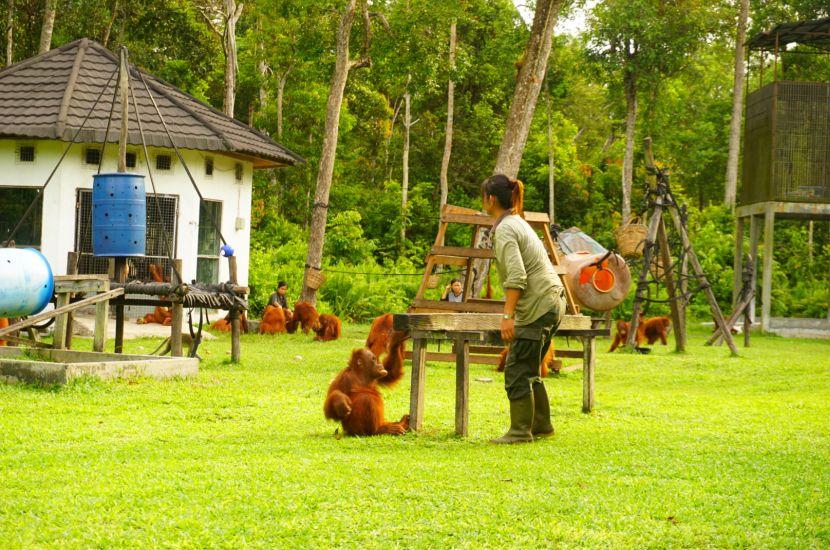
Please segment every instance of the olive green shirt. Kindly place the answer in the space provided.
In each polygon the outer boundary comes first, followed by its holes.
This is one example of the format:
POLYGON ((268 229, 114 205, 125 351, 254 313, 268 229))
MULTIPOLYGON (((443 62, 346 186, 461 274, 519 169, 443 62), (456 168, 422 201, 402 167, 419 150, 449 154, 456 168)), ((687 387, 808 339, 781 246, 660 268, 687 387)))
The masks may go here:
POLYGON ((512 288, 522 290, 515 312, 515 325, 520 326, 530 324, 546 313, 559 307, 560 289, 564 286, 552 265, 542 242, 527 222, 518 215, 507 215, 496 223, 493 239, 495 258, 502 285, 505 290, 512 288))

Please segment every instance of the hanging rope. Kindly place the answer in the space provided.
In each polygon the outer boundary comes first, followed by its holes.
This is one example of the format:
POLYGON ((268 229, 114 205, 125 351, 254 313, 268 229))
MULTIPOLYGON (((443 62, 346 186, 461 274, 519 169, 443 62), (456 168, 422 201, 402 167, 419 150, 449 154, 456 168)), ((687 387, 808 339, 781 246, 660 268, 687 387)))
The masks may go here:
POLYGON ((95 108, 98 104, 101 98, 118 72, 116 68, 103 88, 77 130, 53 169, 47 178, 43 186, 41 186, 38 192, 19 221, 7 236, 3 243, 4 248, 13 240, 16 234, 33 210, 37 202, 42 196, 47 186, 48 186, 57 170, 82 131, 95 108))
MULTIPOLYGON (((203 208, 203 204, 205 200, 198 187, 179 149, 176 144, 155 100, 145 80, 143 75, 140 71, 136 71, 153 106, 179 160, 182 164, 190 181, 200 200, 200 212, 203 208)), ((228 244, 221 232, 219 226, 211 213, 207 209, 203 210, 208 214, 213 226, 224 245, 228 244)))
POLYGON ((157 191, 155 186, 154 179, 144 133, 143 126, 133 89, 131 85, 128 88, 136 117, 143 151, 147 166, 147 170, 153 193, 155 207, 157 216, 161 225, 165 246, 170 263, 180 285, 184 281, 177 268, 174 260, 172 250, 170 245, 171 241, 164 222, 157 191))

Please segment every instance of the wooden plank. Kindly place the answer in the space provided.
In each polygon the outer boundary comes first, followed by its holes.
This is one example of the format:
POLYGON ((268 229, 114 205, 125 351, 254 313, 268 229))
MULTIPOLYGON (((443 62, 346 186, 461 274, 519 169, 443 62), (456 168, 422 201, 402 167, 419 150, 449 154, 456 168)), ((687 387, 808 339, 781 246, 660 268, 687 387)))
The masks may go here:
POLYGON ((436 265, 444 265, 463 266, 467 266, 467 261, 465 258, 461 258, 452 256, 432 255, 430 257, 432 262, 436 265))
POLYGON ((467 437, 468 429, 469 375, 469 342, 461 336, 456 341, 456 391, 455 414, 455 434, 463 437, 467 437))
MULTIPOLYGON (((442 362, 451 363, 456 361, 456 354, 447 352, 431 352, 427 351, 425 355, 425 362, 442 362)), ((469 363, 479 365, 492 365, 494 366, 499 364, 499 355, 488 355, 470 354, 469 359, 469 363)), ((412 352, 404 352, 404 359, 411 360, 413 356, 412 352)))
MULTIPOLYGON (((77 273, 79 258, 79 254, 73 251, 69 251, 67 257, 67 275, 76 275, 77 273)), ((69 312, 66 316, 65 345, 63 346, 67 349, 71 349, 72 338, 73 334, 73 313, 69 312)), ((75 297, 74 295, 70 295, 70 300, 75 297)))
POLYGON ((55 275, 54 280, 57 288, 57 283, 88 281, 109 281, 109 276, 105 274, 68 274, 66 275, 55 275))
MULTIPOLYGON (((96 304, 95 323, 93 341, 93 351, 99 352, 103 352, 106 346, 107 332, 107 323, 109 316, 109 301, 103 301, 96 304)), ((109 282, 108 280, 104 282, 103 292, 109 292, 109 282)))
POLYGON ((503 309, 503 302, 482 303, 472 302, 451 302, 435 300, 417 299, 413 301, 412 307, 424 310, 437 310, 446 312, 483 313, 501 313, 503 309))
POLYGON ((99 302, 103 300, 108 300, 123 294, 123 289, 115 289, 110 291, 86 298, 82 300, 54 310, 43 312, 27 318, 27 319, 14 324, 4 329, 0 329, 0 337, 10 334, 41 322, 42 321, 55 317, 68 311, 73 311, 99 302))
MULTIPOLYGON (((67 312, 57 316, 53 334, 53 349, 64 349, 66 341, 67 321, 68 310, 67 312)), ((57 295, 56 304, 56 310, 64 308, 70 303, 70 293, 62 293, 57 295)))
POLYGON ((554 349, 554 358, 583 358, 585 353, 581 350, 558 350, 554 349))
POLYGON ((583 340, 583 398, 582 413, 591 413, 594 407, 594 376, 596 352, 596 345, 595 338, 590 337, 583 340))
MULTIPOLYGON (((393 323, 396 330, 449 331, 500 331, 501 319, 501 314, 467 313, 416 313, 412 314, 396 314, 393 318, 393 323)), ((572 330, 591 330, 591 318, 584 315, 565 315, 556 334, 561 334, 565 331, 572 330)), ((599 329, 598 334, 608 335, 608 329, 599 329)))
POLYGON ((426 340, 420 339, 414 339, 413 341, 410 395, 410 428, 417 431, 421 429, 423 422, 425 373, 426 367, 425 362, 426 340))
POLYGON ((494 259, 494 251, 490 249, 463 247, 437 246, 433 246, 430 252, 431 254, 436 255, 465 258, 471 258, 494 259))
POLYGON ((433 258, 428 255, 425 271, 415 297, 416 302, 422 299, 426 291, 428 283, 428 280, 434 268, 435 264, 433 258))

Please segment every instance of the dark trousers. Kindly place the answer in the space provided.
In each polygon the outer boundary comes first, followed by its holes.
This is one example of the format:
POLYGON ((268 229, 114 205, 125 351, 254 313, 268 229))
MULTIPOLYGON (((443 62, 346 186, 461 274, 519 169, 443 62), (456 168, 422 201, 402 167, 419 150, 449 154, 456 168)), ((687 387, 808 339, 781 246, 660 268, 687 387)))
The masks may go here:
POLYGON ((528 325, 519 326, 515 327, 516 338, 510 345, 505 366, 505 389, 510 400, 521 399, 531 393, 533 383, 541 382, 540 373, 541 361, 549 349, 553 337, 561 321, 565 307, 563 299, 560 307, 547 313, 528 325))

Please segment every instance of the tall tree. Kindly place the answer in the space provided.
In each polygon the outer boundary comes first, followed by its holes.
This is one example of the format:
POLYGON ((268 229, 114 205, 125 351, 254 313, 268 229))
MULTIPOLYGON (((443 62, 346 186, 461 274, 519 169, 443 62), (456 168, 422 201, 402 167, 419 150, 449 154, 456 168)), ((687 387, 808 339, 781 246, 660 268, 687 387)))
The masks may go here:
POLYGON ((635 135, 637 120, 639 88, 646 84, 650 92, 652 99, 656 98, 662 79, 677 72, 703 40, 702 16, 706 8, 696 0, 679 0, 669 3, 662 0, 607 0, 596 5, 591 14, 591 38, 590 47, 595 57, 602 63, 609 74, 616 76, 614 85, 621 85, 625 104, 625 131, 626 139, 621 180, 622 194, 622 218, 624 223, 630 219, 635 135))
POLYGON ((504 134, 498 151, 494 173, 502 173, 514 179, 518 174, 522 156, 535 109, 536 103, 544 78, 551 49, 553 33, 559 11, 562 5, 562 0, 538 0, 530 33, 518 73, 517 80, 508 115, 504 134))
POLYGON ((724 202, 731 208, 735 207, 738 172, 741 124, 743 107, 745 74, 744 43, 746 39, 746 34, 749 6, 749 0, 739 0, 739 8, 737 34, 735 46, 734 76, 732 98, 732 107, 727 164, 724 202))
POLYGON ((8 5, 6 31, 6 66, 13 64, 13 46, 14 12, 14 0, 8 0, 8 5))
POLYGON ((51 49, 52 36, 56 14, 56 0, 44 0, 43 20, 41 30, 39 48, 38 54, 45 53, 51 49))
POLYGON ((448 79, 447 96, 447 116, 445 128, 445 140, 439 179, 440 183, 440 200, 439 205, 441 209, 447 203, 448 195, 448 171, 452 149, 455 93, 455 83, 454 78, 456 50, 456 34, 457 22, 453 18, 450 28, 449 51, 449 64, 450 78, 448 79))
POLYGON ((224 67, 224 91, 223 110, 230 118, 234 116, 236 93, 236 81, 238 68, 237 53, 236 27, 243 10, 243 3, 237 4, 236 0, 222 0, 221 3, 215 0, 210 0, 200 5, 200 11, 211 29, 221 38, 225 62, 224 67))
MULTIPOLYGON (((347 79, 351 70, 370 66, 369 47, 371 36, 370 15, 365 0, 361 4, 365 32, 362 56, 357 59, 351 59, 349 51, 350 36, 357 7, 357 0, 348 0, 341 14, 336 36, 336 60, 326 107, 325 127, 322 150, 319 165, 309 238, 306 268, 319 270, 321 266, 330 191, 337 148, 341 108, 347 79)), ((308 286, 308 274, 303 283, 301 299, 316 304, 316 289, 308 286)))

